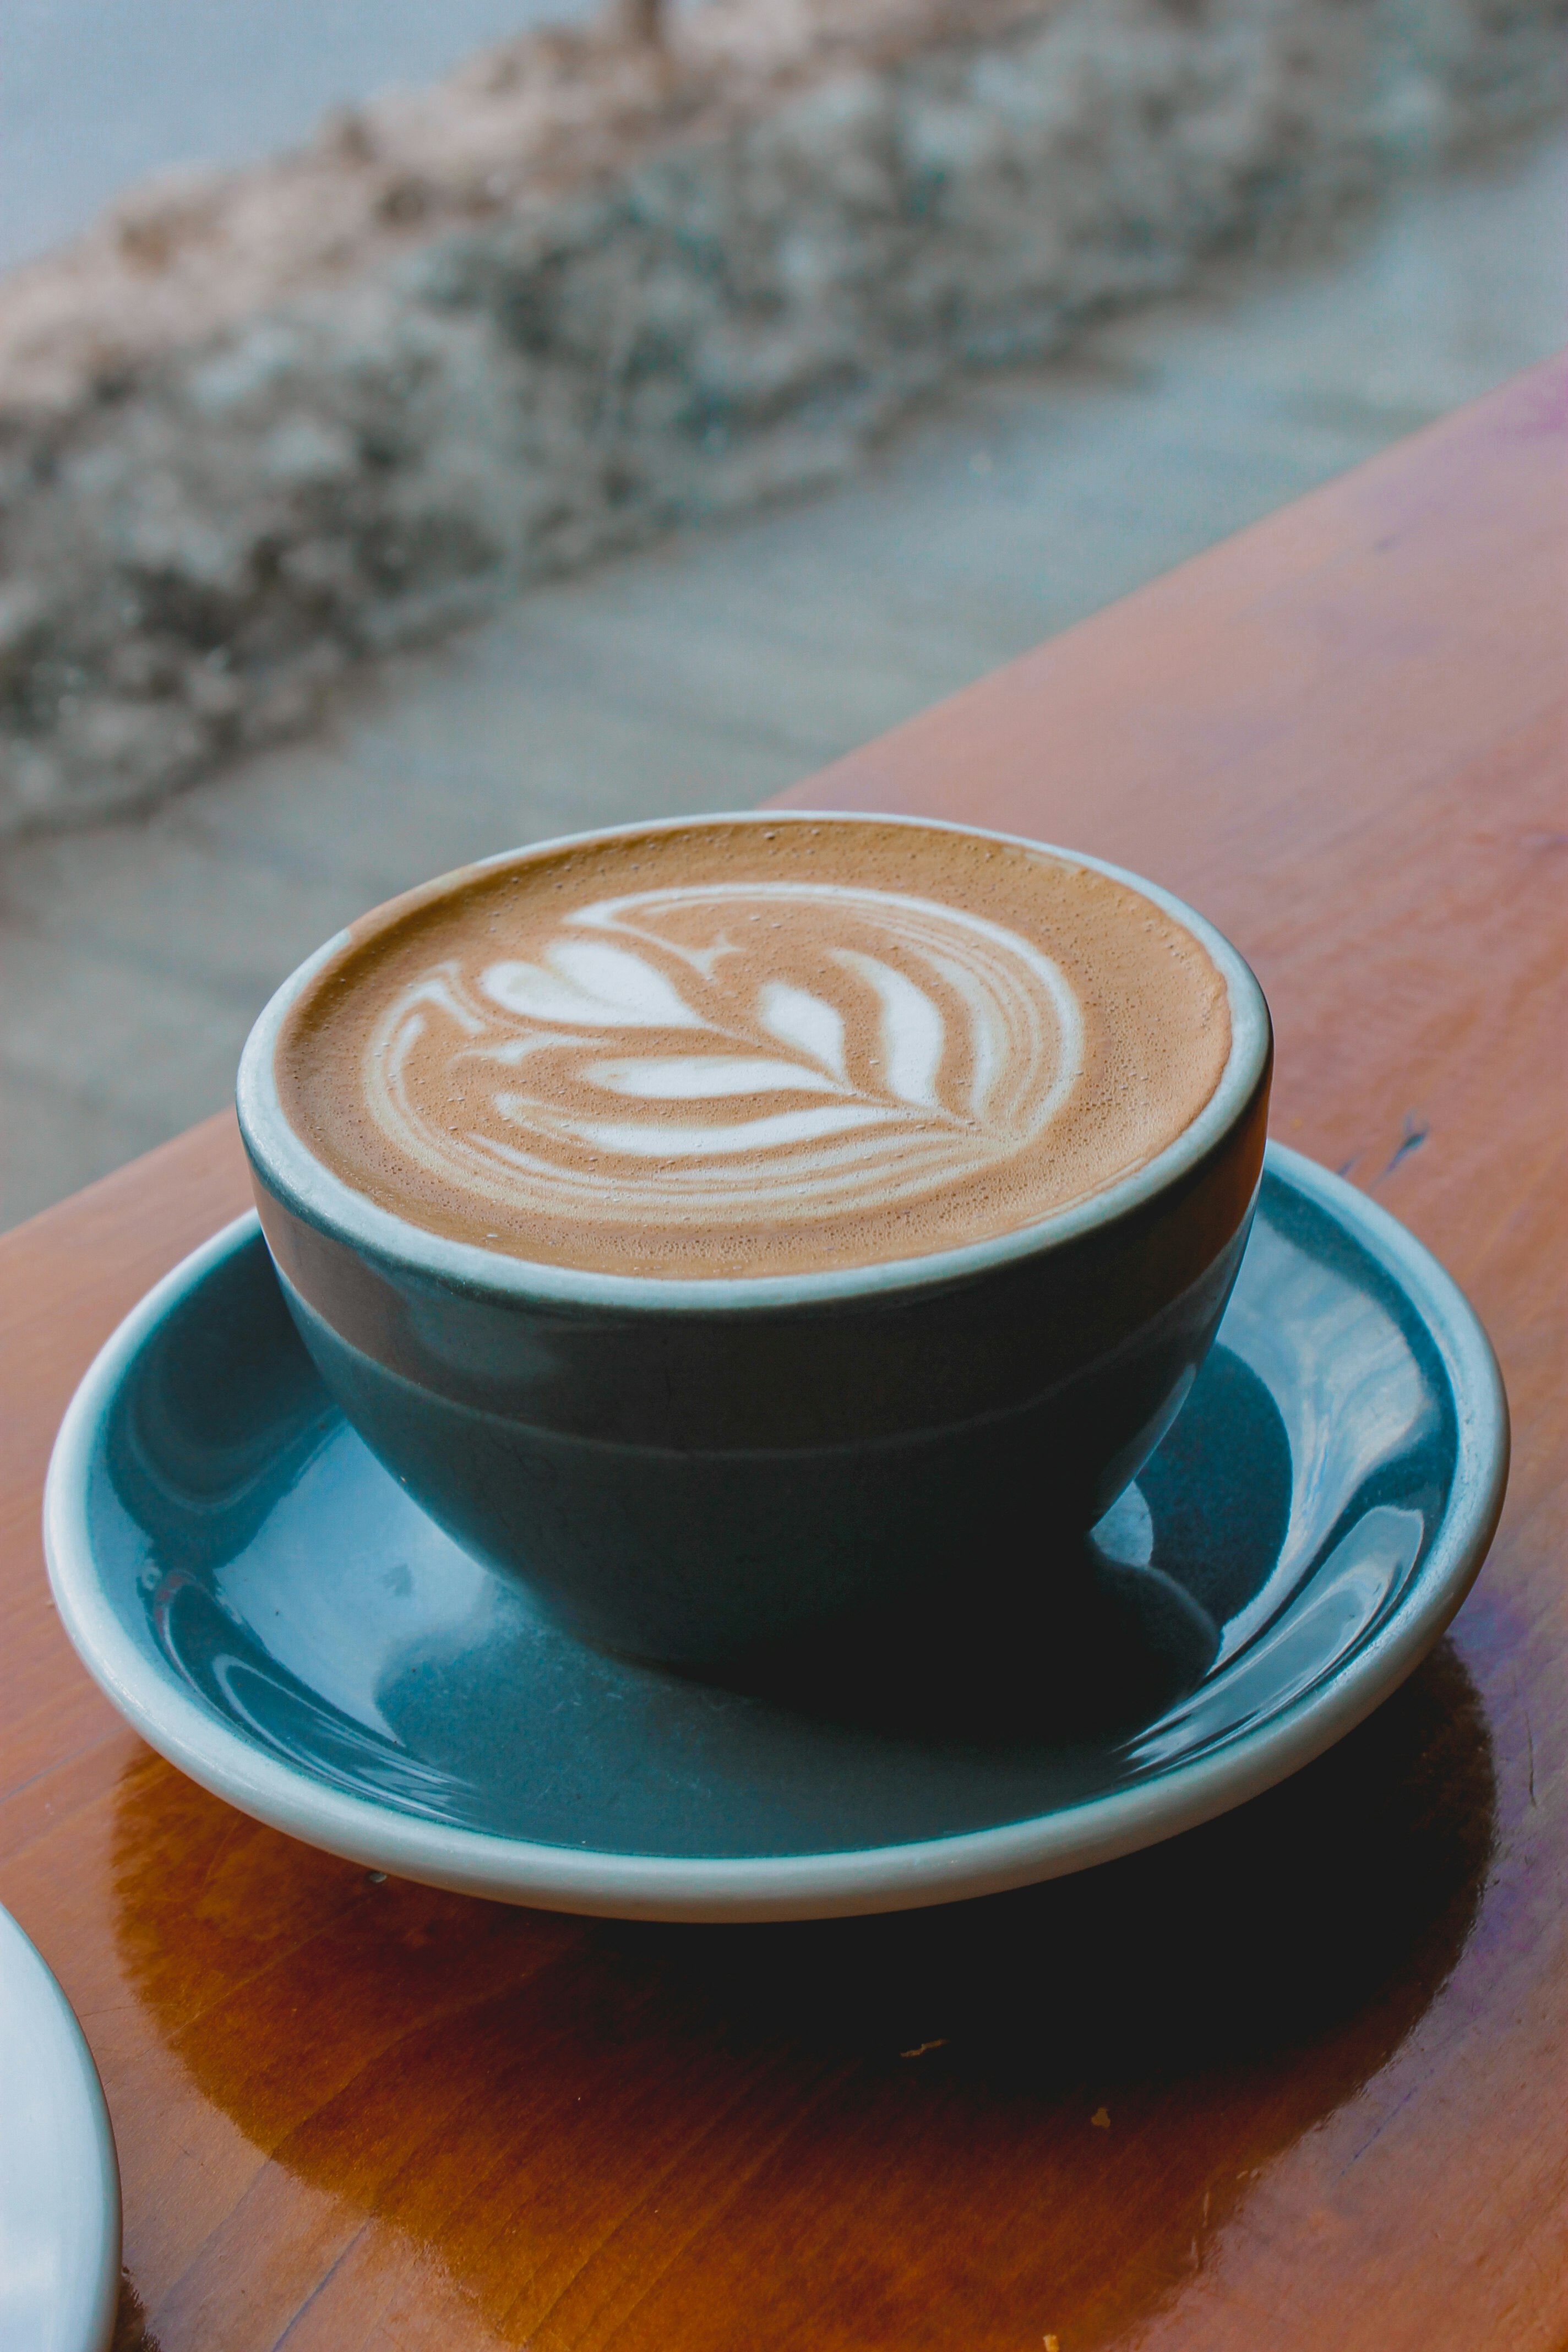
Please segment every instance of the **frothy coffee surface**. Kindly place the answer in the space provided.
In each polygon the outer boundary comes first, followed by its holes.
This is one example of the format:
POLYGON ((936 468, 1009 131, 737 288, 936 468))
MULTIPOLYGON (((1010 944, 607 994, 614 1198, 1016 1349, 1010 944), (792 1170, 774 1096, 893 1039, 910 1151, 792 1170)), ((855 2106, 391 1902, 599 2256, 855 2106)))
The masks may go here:
POLYGON ((1226 983, 1199 940, 1139 891, 1062 856, 961 833, 867 819, 772 818, 703 822, 536 853, 464 873, 367 916, 290 1011, 275 1062, 284 1114, 321 1160, 361 1193, 426 1229, 516 1255, 587 1269, 683 1277, 789 1273, 921 1255, 1036 1223, 1144 1165, 1182 1133, 1214 1093, 1230 1053, 1226 983))

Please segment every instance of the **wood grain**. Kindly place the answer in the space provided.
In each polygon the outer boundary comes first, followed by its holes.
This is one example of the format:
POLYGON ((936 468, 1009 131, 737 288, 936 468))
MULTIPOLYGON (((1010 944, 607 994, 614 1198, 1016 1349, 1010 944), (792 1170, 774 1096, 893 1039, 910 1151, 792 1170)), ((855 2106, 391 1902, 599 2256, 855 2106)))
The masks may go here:
POLYGON ((216 1120, 0 1242, 0 1601, 5 1624, 0 1892, 62 1977, 100 2061, 121 2150, 129 2279, 121 2337, 177 2347, 521 2347, 734 2352, 734 2347, 1272 2347, 1557 2352, 1568 2342, 1568 1872, 1563 1538, 1563 367, 1549 367, 1256 529, 813 781, 797 801, 959 814, 1118 856, 1186 893, 1225 925, 1260 971, 1279 1026, 1276 1130, 1372 1190, 1434 1246, 1474 1297, 1500 1348, 1516 1421, 1515 1472, 1501 1534, 1450 1639, 1411 1685, 1336 1752, 1258 1803, 1153 1853, 1020 1896, 896 1919, 725 1932, 575 1923, 382 1883, 258 1827, 187 1783, 124 1730, 77 1666, 49 1609, 37 1535, 40 1481, 58 1414, 93 1350, 151 1280, 247 1200, 233 1125, 216 1120))

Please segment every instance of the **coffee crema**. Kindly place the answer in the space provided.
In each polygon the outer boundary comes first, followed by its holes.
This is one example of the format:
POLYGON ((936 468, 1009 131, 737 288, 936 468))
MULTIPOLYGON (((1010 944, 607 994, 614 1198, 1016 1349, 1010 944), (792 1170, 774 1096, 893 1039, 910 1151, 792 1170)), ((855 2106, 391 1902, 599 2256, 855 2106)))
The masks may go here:
POLYGON ((278 1040, 275 1072, 285 1117, 323 1163, 369 1200, 430 1231, 520 1257, 595 1271, 692 1278, 796 1273, 919 1256, 1036 1223, 1144 1166, 1191 1125, 1221 1080, 1232 1042, 1225 979, 1194 933, 1134 887, 1057 853, 958 831, 877 819, 767 815, 653 828, 530 852, 459 873, 366 916, 292 1006, 278 1040))

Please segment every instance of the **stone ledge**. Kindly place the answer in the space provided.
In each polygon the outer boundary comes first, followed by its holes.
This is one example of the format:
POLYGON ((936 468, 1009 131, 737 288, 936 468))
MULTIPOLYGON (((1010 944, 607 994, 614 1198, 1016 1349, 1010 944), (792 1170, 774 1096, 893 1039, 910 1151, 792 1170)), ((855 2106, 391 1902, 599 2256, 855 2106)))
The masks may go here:
POLYGON ((833 479, 898 411, 957 368, 1051 350, 1098 310, 1179 287, 1210 253, 1299 235, 1410 160, 1509 130, 1543 110, 1553 91, 1562 1, 1070 0, 1057 7, 824 0, 792 10, 733 0, 691 17, 668 60, 540 36, 482 60, 441 90, 331 126, 315 150, 263 170, 137 198, 79 248, 0 288, 0 829, 68 822, 162 796, 243 746, 299 729, 348 667, 481 613, 519 585, 669 527, 833 479))

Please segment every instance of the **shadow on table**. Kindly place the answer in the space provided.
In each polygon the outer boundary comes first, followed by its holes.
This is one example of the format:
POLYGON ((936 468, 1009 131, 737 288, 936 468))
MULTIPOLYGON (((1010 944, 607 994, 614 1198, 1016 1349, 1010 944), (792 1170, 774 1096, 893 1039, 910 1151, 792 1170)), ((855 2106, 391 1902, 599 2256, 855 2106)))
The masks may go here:
POLYGON ((1189 2272, 1258 2169, 1359 2090, 1413 2031, 1454 1966, 1477 1916, 1493 1839, 1492 1749, 1477 1690, 1447 1643, 1373 1718, 1296 1779, 1216 1822, 1117 1864, 990 1901, 857 1921, 727 1929, 574 1921, 385 1883, 257 1827, 150 1757, 126 1777, 116 1826, 120 1941, 133 1985, 200 2090, 289 2171, 348 2196, 445 2260, 502 2340, 522 2342, 546 2320, 564 2345, 636 2275, 639 2299, 616 2344, 730 2347, 723 2316, 752 2296, 761 2341, 938 2342, 962 2308, 970 2342, 1016 2338, 1022 2311, 1079 2347, 1127 2325, 1189 2272))
POLYGON ((867 2053, 945 2036, 947 2076, 1048 2091, 1075 2077, 1099 2085, 1175 2077, 1301 2049, 1349 2023, 1376 2037, 1358 2080, 1390 2055, 1451 1969, 1477 1906, 1491 1846, 1493 1788, 1489 1742, 1473 1685, 1447 1643, 1411 1686, 1328 1757, 1247 1807, 1125 1860, 1005 1896, 902 1914, 719 1935, 699 1927, 607 1926, 597 1932, 630 1961, 686 1990, 698 1983, 731 2016, 867 2053))

